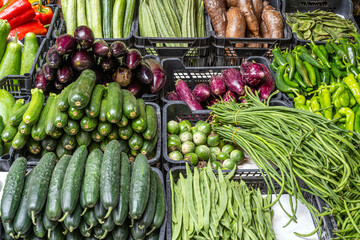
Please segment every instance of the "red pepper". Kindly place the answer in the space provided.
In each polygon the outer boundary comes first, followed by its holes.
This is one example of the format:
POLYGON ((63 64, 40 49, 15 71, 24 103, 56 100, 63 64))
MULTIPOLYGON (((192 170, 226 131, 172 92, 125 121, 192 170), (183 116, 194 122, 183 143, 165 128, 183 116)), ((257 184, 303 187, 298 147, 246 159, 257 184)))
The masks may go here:
POLYGON ((3 0, 0 0, 0 8, 2 8, 4 3, 3 4, 3 0))
POLYGON ((27 11, 28 9, 32 9, 31 4, 26 0, 10 0, 1 8, 0 9, 0 19, 8 20, 8 21, 16 17, 21 15, 27 11))
POLYGON ((31 32, 35 33, 37 35, 46 35, 47 33, 47 29, 39 22, 41 21, 37 19, 33 19, 33 20, 22 25, 10 31, 8 38, 13 37, 15 37, 16 33, 18 34, 18 39, 20 40, 24 38, 26 34, 26 33, 31 32))
POLYGON ((13 18, 9 20, 8 21, 11 27, 11 29, 13 29, 21 25, 34 19, 35 17, 35 13, 33 9, 28 9, 27 11, 22 14, 13 18))
POLYGON ((42 1, 38 1, 40 2, 34 2, 32 3, 32 7, 34 10, 36 14, 35 19, 39 19, 40 21, 43 25, 47 25, 51 23, 53 16, 53 12, 51 8, 49 7, 43 7, 42 5, 42 1))

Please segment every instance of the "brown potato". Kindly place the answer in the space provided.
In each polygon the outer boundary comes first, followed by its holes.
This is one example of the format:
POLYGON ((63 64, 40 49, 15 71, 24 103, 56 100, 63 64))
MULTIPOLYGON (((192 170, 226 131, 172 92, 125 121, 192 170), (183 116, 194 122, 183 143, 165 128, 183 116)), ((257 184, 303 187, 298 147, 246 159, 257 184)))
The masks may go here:
POLYGON ((263 9, 263 4, 262 0, 252 0, 253 5, 256 17, 259 23, 261 20, 261 16, 263 9))
POLYGON ((255 12, 253 5, 252 0, 239 0, 239 7, 242 13, 244 14, 247 26, 247 29, 256 37, 260 37, 259 22, 256 17, 255 12))
POLYGON ((225 0, 204 0, 206 8, 211 20, 212 24, 217 35, 221 37, 225 37, 226 31, 227 22, 226 15, 226 4, 225 0))
POLYGON ((281 12, 279 12, 275 10, 269 10, 269 8, 265 7, 268 9, 264 9, 263 13, 262 14, 262 19, 265 23, 266 25, 266 29, 267 29, 270 36, 270 38, 283 38, 284 34, 284 25, 282 17, 280 13, 281 12))
MULTIPOLYGON (((243 38, 245 37, 246 25, 245 17, 244 16, 238 7, 233 7, 228 10, 227 14, 227 18, 228 22, 226 30, 226 37, 233 38, 243 38)), ((245 45, 243 44, 238 43, 237 42, 236 47, 242 47, 245 45)))
POLYGON ((238 5, 238 0, 226 0, 228 8, 235 7, 239 6, 238 5))

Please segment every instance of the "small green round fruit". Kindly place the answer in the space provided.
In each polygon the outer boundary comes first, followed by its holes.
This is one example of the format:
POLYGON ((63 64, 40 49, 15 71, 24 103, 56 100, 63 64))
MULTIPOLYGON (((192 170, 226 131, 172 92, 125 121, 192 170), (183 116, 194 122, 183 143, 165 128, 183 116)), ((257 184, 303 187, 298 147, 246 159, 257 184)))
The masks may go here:
POLYGON ((234 162, 230 159, 226 159, 223 163, 223 168, 229 169, 233 169, 236 165, 235 162, 234 162))
POLYGON ((198 158, 196 154, 194 153, 188 153, 187 155, 186 153, 184 160, 188 161, 189 162, 194 166, 196 166, 198 163, 198 158))
POLYGON ((181 149, 181 143, 180 139, 169 139, 168 142, 168 150, 172 152, 173 151, 177 151, 181 149))
POLYGON ((179 137, 182 143, 189 141, 192 141, 193 137, 191 132, 187 131, 183 132, 179 135, 179 137))
POLYGON ((186 155, 186 154, 195 152, 196 147, 194 143, 191 141, 186 141, 188 142, 184 142, 181 147, 181 150, 182 154, 186 155))
POLYGON ((197 145, 202 145, 206 144, 207 138, 205 134, 205 133, 198 131, 194 133, 193 136, 193 142, 197 145))
POLYGON ((229 154, 225 152, 221 152, 217 155, 217 159, 221 161, 223 161, 229 158, 229 154))
POLYGON ((222 152, 227 152, 225 153, 230 154, 234 149, 234 147, 232 145, 228 144, 224 145, 222 148, 222 152))
POLYGON ((201 161, 205 161, 209 160, 210 156, 210 150, 207 146, 203 145, 201 145, 196 147, 195 153, 201 161))
POLYGON ((185 132, 186 131, 190 131, 191 127, 191 123, 187 120, 184 120, 180 122, 179 125, 180 130, 179 133, 185 132))
POLYGON ((213 161, 215 162, 212 162, 212 166, 214 170, 222 169, 221 168, 221 163, 217 161, 213 161))
POLYGON ((212 147, 218 146, 220 142, 220 138, 218 134, 216 133, 212 133, 208 136, 207 140, 207 144, 212 147))
POLYGON ((234 150, 230 153, 230 159, 234 162, 236 163, 234 164, 238 164, 244 159, 244 155, 242 151, 236 149, 234 150))
POLYGON ((209 123, 204 122, 198 125, 197 126, 197 130, 205 133, 207 137, 211 132, 211 127, 209 123))
POLYGON ((218 147, 210 147, 211 154, 212 153, 213 153, 217 156, 221 151, 222 150, 218 147))
POLYGON ((183 154, 182 156, 181 152, 177 151, 174 151, 172 152, 168 155, 170 159, 177 161, 183 160, 183 154))
POLYGON ((177 134, 179 131, 180 130, 179 123, 173 120, 172 120, 168 122, 167 125, 167 130, 169 134, 177 134))

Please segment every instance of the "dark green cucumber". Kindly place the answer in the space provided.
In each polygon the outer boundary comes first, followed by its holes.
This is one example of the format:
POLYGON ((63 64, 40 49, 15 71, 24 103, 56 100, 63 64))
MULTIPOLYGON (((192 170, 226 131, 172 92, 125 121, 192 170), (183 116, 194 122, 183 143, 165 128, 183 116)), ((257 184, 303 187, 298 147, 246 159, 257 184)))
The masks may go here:
POLYGON ((76 150, 71 158, 65 174, 61 194, 61 208, 65 215, 59 220, 63 221, 67 215, 72 213, 75 209, 77 204, 80 192, 85 166, 87 156, 88 152, 86 146, 82 145, 76 150))
POLYGON ((26 145, 28 138, 29 140, 29 135, 23 135, 19 133, 21 132, 17 132, 17 133, 14 138, 12 142, 12 147, 16 150, 21 149, 26 145))
POLYGON ((123 114, 121 119, 120 122, 117 123, 117 126, 121 128, 121 127, 125 127, 129 124, 129 120, 126 118, 124 114, 123 114))
POLYGON ((31 90, 31 92, 32 96, 30 101, 29 106, 26 111, 23 115, 23 121, 27 124, 32 126, 33 125, 37 122, 40 116, 43 106, 45 99, 45 97, 43 91, 40 89, 35 88, 31 90))
POLYGON ((91 152, 90 153, 87 160, 85 169, 84 182, 84 196, 85 202, 87 207, 90 208, 94 207, 97 202, 98 202, 100 193, 100 184, 101 164, 103 156, 103 154, 101 150, 100 149, 96 149, 91 152))
POLYGON ((21 123, 22 119, 23 116, 30 104, 29 102, 27 103, 13 113, 11 115, 9 119, 9 123, 14 126, 18 126, 21 123))
POLYGON ((140 151, 141 153, 147 155, 147 156, 156 148, 158 139, 158 134, 156 134, 154 138, 154 139, 149 140, 145 140, 142 147, 140 151))
POLYGON ((121 226, 117 226, 112 232, 112 235, 114 239, 128 239, 130 231, 128 224, 125 224, 121 226))
POLYGON ((3 195, 1 199, 1 217, 3 222, 11 222, 14 218, 21 199, 21 194, 23 190, 25 179, 25 175, 27 167, 26 165, 27 163, 26 159, 22 157, 17 158, 11 166, 7 175, 3 191, 3 195))
POLYGON ((128 213, 130 186, 130 166, 127 154, 123 152, 121 153, 120 182, 120 188, 119 203, 117 206, 113 211, 113 218, 116 225, 123 225, 126 219, 127 219, 128 213))
POLYGON ((104 138, 104 140, 100 142, 100 149, 104 152, 108 143, 110 142, 110 140, 106 138, 104 138))
POLYGON ((136 157, 139 153, 139 151, 132 149, 130 149, 130 153, 131 155, 136 157))
POLYGON ((41 154, 40 154, 42 158, 46 153, 52 152, 45 149, 42 149, 41 154))
POLYGON ((48 136, 48 137, 45 138, 41 143, 43 148, 47 150, 48 151, 54 151, 56 149, 58 141, 57 140, 57 139, 52 138, 48 136))
POLYGON ((99 224, 99 223, 95 215, 95 208, 91 208, 89 209, 88 209, 86 213, 83 216, 83 217, 85 221, 89 227, 88 229, 90 230, 91 229, 95 226, 99 224))
POLYGON ((119 194, 120 166, 120 155, 121 153, 120 148, 120 144, 117 140, 113 140, 108 143, 105 150, 101 166, 100 187, 100 197, 101 201, 104 206, 108 211, 105 218, 109 217, 113 209, 117 206, 119 198, 119 194))
POLYGON ((2 224, 6 234, 7 234, 8 236, 9 234, 12 239, 16 237, 14 236, 15 234, 13 226, 13 222, 7 222, 9 223, 3 222, 2 224))
POLYGON ((89 103, 94 86, 95 86, 96 78, 94 71, 93 71, 89 69, 83 71, 79 77, 74 83, 74 84, 71 89, 68 96, 68 101, 70 106, 78 109, 82 109, 86 107, 89 103))
POLYGON ((99 239, 105 239, 109 232, 111 232, 115 227, 116 226, 113 219, 111 215, 103 222, 105 223, 101 225, 103 230, 105 231, 101 238, 99 239))
POLYGON ((36 216, 33 228, 33 231, 36 236, 42 238, 46 236, 47 232, 43 224, 43 214, 46 214, 42 212, 41 212, 36 216))
POLYGON ((53 221, 48 218, 46 213, 44 213, 43 216, 43 223, 44 227, 47 231, 48 235, 48 238, 50 238, 51 232, 52 231, 55 229, 58 223, 57 221, 53 221))
POLYGON ((2 133, 1 134, 2 141, 5 143, 11 142, 13 140, 17 133, 17 129, 16 127, 9 124, 6 124, 4 129, 2 133))
POLYGON ((143 136, 145 140, 152 140, 155 136, 157 133, 158 122, 157 121, 157 115, 155 110, 152 106, 148 105, 147 105, 145 109, 146 109, 147 126, 145 131, 143 132, 143 136))
POLYGON ((64 134, 61 138, 60 142, 65 149, 70 150, 74 149, 76 147, 77 141, 75 136, 71 135, 64 134))
POLYGON ((72 153, 72 151, 70 150, 65 149, 61 144, 58 144, 56 148, 56 154, 58 158, 61 158, 66 155, 71 155, 72 153))
MULTIPOLYGON (((57 100, 55 100, 51 106, 50 110, 49 111, 48 115, 45 121, 45 133, 50 136, 51 136, 56 129, 55 125, 54 125, 56 113, 57 113, 57 100)), ((57 96, 54 98, 57 99, 57 96)))
POLYGON ((81 233, 83 237, 90 237, 92 233, 90 226, 90 225, 87 224, 86 221, 82 220, 84 221, 81 221, 79 227, 80 233, 81 233))
POLYGON ((87 131, 80 130, 78 134, 76 136, 76 140, 78 144, 78 146, 82 146, 82 145, 86 146, 86 147, 90 145, 91 141, 91 133, 89 132, 85 132, 87 131))
POLYGON ((146 235, 146 228, 143 228, 141 229, 138 221, 135 221, 133 226, 130 228, 131 234, 134 239, 145 239, 146 235))
POLYGON ((25 122, 21 121, 21 122, 18 127, 18 132, 19 132, 24 135, 30 135, 31 133, 32 127, 29 125, 25 124, 25 122))
POLYGON ((100 142, 104 140, 104 136, 100 134, 97 130, 94 130, 91 135, 92 139, 96 142, 100 142))
POLYGON ((102 235, 103 236, 105 232, 106 231, 102 229, 101 225, 99 225, 95 227, 94 230, 94 235, 97 239, 101 239, 102 235))
POLYGON ((131 149, 138 150, 140 150, 143 145, 144 141, 141 134, 135 132, 129 140, 129 142, 128 142, 131 149))
POLYGON ((129 119, 134 119, 138 117, 140 113, 140 108, 135 96, 129 91, 125 89, 122 89, 123 99, 123 115, 124 115, 129 119))
POLYGON ((29 230, 32 225, 31 219, 28 215, 27 206, 27 195, 29 187, 30 179, 32 171, 26 177, 25 184, 22 191, 21 200, 14 219, 13 222, 13 226, 15 234, 15 235, 19 237, 20 235, 24 234, 29 230))
POLYGON ((41 151, 41 147, 40 142, 38 142, 36 141, 31 138, 30 139, 27 145, 28 145, 28 149, 31 153, 36 155, 40 153, 41 151))
POLYGON ((165 198, 163 186, 160 178, 156 173, 157 194, 156 202, 156 206, 155 215, 151 225, 149 228, 150 230, 151 228, 150 232, 152 232, 156 229, 160 228, 164 220, 166 207, 165 206, 165 198))
POLYGON ((146 203, 148 202, 150 187, 150 176, 151 170, 146 156, 140 153, 136 158, 133 164, 131 174, 130 188, 129 203, 129 214, 132 219, 139 219, 143 214, 146 207, 146 203))
POLYGON ((85 109, 85 111, 86 115, 92 118, 98 117, 100 112, 101 105, 101 101, 106 89, 105 90, 105 86, 101 84, 97 84, 94 89, 92 93, 91 99, 89 104, 85 109))
POLYGON ((130 151, 130 148, 126 141, 122 139, 118 139, 119 142, 121 147, 120 151, 127 153, 130 151))
POLYGON ((68 114, 65 112, 60 111, 58 108, 55 115, 54 124, 57 128, 64 128, 62 127, 66 126, 68 119, 68 114))
POLYGON ((78 109, 71 107, 68 110, 68 114, 71 119, 75 120, 79 120, 83 118, 85 114, 84 110, 82 109, 78 109))
POLYGON ((122 92, 120 86, 116 82, 112 82, 108 84, 108 91, 106 117, 108 121, 112 123, 116 123, 120 121, 122 116, 122 110, 123 106, 122 101, 122 92))
POLYGON ((99 115, 99 119, 100 121, 105 122, 106 120, 107 103, 107 98, 104 98, 103 100, 102 98, 100 111, 99 115))
POLYGON ((68 119, 67 125, 64 128, 65 133, 69 135, 75 135, 79 132, 80 128, 80 126, 79 122, 71 119, 68 119))
POLYGON ((112 124, 108 122, 100 122, 97 129, 100 135, 104 136, 108 136, 108 135, 112 130, 112 124))
POLYGON ((2 116, 0 114, 0 132, 1 134, 4 129, 5 127, 5 124, 2 116))
POLYGON ((68 96, 72 87, 75 84, 73 83, 72 83, 65 88, 62 91, 59 95, 57 101, 57 106, 60 111, 66 111, 69 107, 68 96))
POLYGON ((52 133, 51 137, 55 138, 56 139, 62 138, 60 137, 63 135, 64 131, 62 128, 55 128, 55 129, 52 133))
POLYGON ((157 231, 152 233, 145 239, 148 240, 159 240, 159 231, 157 231))
POLYGON ((134 132, 131 126, 132 125, 128 125, 122 128, 119 128, 119 135, 122 139, 126 140, 130 139, 134 132))
POLYGON ((107 211, 106 210, 101 201, 100 200, 95 204, 94 209, 94 213, 96 218, 100 224, 103 224, 104 223, 104 219, 107 211))
POLYGON ((102 23, 102 27, 103 37, 106 38, 113 38, 113 23, 112 25, 113 19, 113 1, 102 0, 101 3, 101 12, 102 18, 101 16, 102 23))
POLYGON ((66 238, 66 240, 82 240, 83 238, 79 230, 75 230, 75 231, 67 233, 66 238))
POLYGON ((81 207, 78 203, 74 211, 68 215, 67 216, 64 221, 64 224, 69 231, 72 232, 76 229, 77 229, 80 223, 81 219, 82 208, 81 207))
POLYGON ((157 174, 153 171, 151 171, 150 184, 150 193, 146 208, 142 216, 139 220, 139 227, 140 229, 144 228, 148 228, 151 224, 155 215, 156 202, 157 194, 157 185, 156 178, 157 174))
POLYGON ((89 131, 88 132, 95 130, 98 125, 98 119, 96 118, 91 118, 87 116, 85 116, 81 119, 80 123, 80 127, 85 131, 89 131))
POLYGON ((116 125, 113 125, 112 130, 107 137, 108 137, 109 140, 117 140, 119 137, 119 133, 118 129, 116 125))
POLYGON ((92 142, 88 147, 89 152, 92 152, 93 150, 100 149, 100 144, 97 142, 92 142))
POLYGON ((65 174, 67 168, 70 160, 72 156, 62 156, 56 165, 53 172, 50 183, 49 188, 47 199, 46 208, 46 214, 49 219, 53 221, 56 221, 61 217, 62 213, 60 200, 61 202, 61 191, 65 174))
POLYGON ((28 210, 31 214, 32 221, 35 223, 35 214, 38 214, 42 209, 45 204, 51 179, 52 173, 56 163, 56 155, 53 153, 46 153, 40 160, 37 166, 33 170, 28 195, 27 202, 27 206, 28 210))
POLYGON ((58 224, 56 228, 52 231, 51 231, 49 240, 63 240, 65 239, 65 235, 63 233, 63 226, 62 228, 61 224, 58 224))
POLYGON ((140 133, 145 131, 147 127, 147 119, 145 107, 145 103, 143 99, 137 99, 138 104, 139 106, 140 112, 139 116, 132 121, 132 127, 135 132, 140 133))

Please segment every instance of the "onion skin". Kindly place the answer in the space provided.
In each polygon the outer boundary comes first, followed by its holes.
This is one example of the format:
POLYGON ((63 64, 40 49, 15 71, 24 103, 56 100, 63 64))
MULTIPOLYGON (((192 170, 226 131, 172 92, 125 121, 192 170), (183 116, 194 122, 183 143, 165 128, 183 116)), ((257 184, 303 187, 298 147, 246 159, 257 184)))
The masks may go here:
POLYGON ((227 102, 232 101, 233 101, 237 102, 237 98, 236 94, 230 91, 227 91, 222 97, 223 101, 227 102))
POLYGON ((198 102, 204 102, 209 99, 209 98, 211 95, 211 90, 209 85, 202 83, 197 85, 196 85, 193 90, 193 94, 198 102))
POLYGON ((186 102, 190 109, 194 111, 195 110, 201 110, 203 109, 201 105, 199 103, 194 96, 192 92, 188 86, 183 80, 179 79, 175 84, 175 88, 180 100, 186 102))
POLYGON ((226 91, 226 87, 225 82, 222 76, 215 75, 211 77, 209 81, 210 87, 214 95, 219 96, 223 95, 226 91))
POLYGON ((264 69, 263 71, 263 66, 257 63, 247 62, 246 62, 241 65, 240 71, 247 85, 254 87, 261 85, 264 81, 265 75, 264 69))
POLYGON ((167 100, 172 101, 178 101, 180 100, 178 94, 174 91, 170 92, 169 92, 167 96, 167 100))
POLYGON ((230 68, 232 69, 226 69, 222 71, 222 75, 225 81, 225 83, 229 91, 233 92, 240 96, 242 96, 245 94, 244 85, 245 87, 245 82, 241 74, 238 70, 234 69, 230 68))
POLYGON ((271 94, 275 89, 275 82, 270 72, 266 66, 262 64, 261 64, 264 70, 265 75, 265 79, 263 84, 258 88, 259 94, 261 99, 268 99, 271 94))

